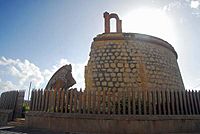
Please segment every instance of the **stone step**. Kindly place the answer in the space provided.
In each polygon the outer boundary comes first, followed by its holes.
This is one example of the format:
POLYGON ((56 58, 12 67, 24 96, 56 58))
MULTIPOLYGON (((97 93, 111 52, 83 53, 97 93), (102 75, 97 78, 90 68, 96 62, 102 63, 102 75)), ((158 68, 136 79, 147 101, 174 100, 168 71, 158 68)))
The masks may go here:
POLYGON ((8 122, 8 125, 11 126, 24 126, 25 124, 25 118, 16 118, 14 121, 8 122))

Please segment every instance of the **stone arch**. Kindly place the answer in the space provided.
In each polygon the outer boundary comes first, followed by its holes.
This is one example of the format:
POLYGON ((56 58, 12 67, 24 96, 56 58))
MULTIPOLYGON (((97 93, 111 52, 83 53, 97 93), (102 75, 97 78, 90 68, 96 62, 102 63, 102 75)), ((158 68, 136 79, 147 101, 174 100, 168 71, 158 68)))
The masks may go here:
POLYGON ((105 25, 105 33, 110 33, 110 19, 112 18, 116 19, 116 32, 121 33, 122 31, 122 25, 121 27, 122 23, 122 22, 119 18, 117 14, 113 13, 110 14, 107 12, 104 13, 105 25))

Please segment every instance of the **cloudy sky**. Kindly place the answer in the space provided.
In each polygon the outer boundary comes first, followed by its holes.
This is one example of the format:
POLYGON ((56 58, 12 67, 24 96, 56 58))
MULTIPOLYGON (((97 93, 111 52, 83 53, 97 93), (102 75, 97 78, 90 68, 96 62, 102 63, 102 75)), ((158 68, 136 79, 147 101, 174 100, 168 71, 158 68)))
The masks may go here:
MULTIPOLYGON (((43 88, 54 72, 60 67, 65 64, 72 64, 73 70, 73 75, 78 83, 73 87, 84 87, 84 66, 87 62, 89 54, 91 42, 96 35, 104 32, 104 25, 103 14, 105 11, 117 13, 122 21, 122 28, 123 32, 143 33, 159 37, 169 42, 174 47, 178 54, 178 62, 186 89, 191 89, 200 90, 200 51, 200 4, 200 0, 117 0, 113 1, 109 0, 75 0, 28 0, 0 0, 0 93, 8 90, 19 89, 28 90, 29 84, 32 81, 32 88, 43 88)), ((111 20, 111 24, 115 23, 111 20)), ((116 30, 111 28, 112 31, 116 30)))

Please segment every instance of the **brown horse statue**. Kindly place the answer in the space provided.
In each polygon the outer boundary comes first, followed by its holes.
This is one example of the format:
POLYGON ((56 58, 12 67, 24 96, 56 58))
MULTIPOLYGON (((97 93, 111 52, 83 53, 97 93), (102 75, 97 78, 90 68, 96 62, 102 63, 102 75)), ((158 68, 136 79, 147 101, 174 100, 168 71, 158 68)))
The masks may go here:
POLYGON ((61 88, 66 90, 67 89, 71 87, 75 84, 76 84, 76 82, 73 77, 71 71, 72 73, 72 67, 70 63, 69 65, 65 65, 63 66, 55 72, 49 81, 45 89, 49 90, 52 89, 57 90, 61 89, 61 88))

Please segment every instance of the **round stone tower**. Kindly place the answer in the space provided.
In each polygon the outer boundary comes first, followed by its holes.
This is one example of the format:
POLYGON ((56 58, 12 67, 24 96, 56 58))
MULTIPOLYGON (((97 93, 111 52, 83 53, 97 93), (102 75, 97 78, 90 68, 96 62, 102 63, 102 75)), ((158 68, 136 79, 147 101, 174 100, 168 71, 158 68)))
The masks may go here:
POLYGON ((105 23, 105 33, 98 35, 94 39, 91 46, 90 58, 86 67, 85 68, 85 76, 86 90, 103 89, 114 89, 123 90, 129 88, 133 89, 146 90, 154 89, 161 90, 167 89, 174 90, 184 90, 184 86, 180 72, 177 62, 177 54, 173 47, 167 42, 159 38, 147 35, 135 33, 122 33, 121 22, 116 14, 110 14, 106 12, 104 13, 105 23), (112 33, 110 31, 110 19, 115 17, 116 21, 116 32, 112 33))

